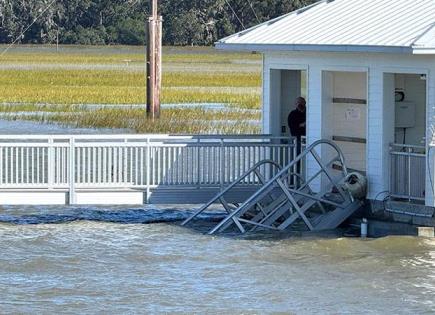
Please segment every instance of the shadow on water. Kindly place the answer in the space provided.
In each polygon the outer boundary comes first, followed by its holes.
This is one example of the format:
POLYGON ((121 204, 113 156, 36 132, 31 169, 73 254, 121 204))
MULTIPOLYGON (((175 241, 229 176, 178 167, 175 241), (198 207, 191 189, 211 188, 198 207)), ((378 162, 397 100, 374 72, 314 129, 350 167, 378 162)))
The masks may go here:
MULTIPOLYGON (((193 208, 172 208, 168 207, 162 208, 148 206, 143 208, 124 208, 82 207, 56 207, 50 206, 44 207, 40 206, 36 207, 14 207, 3 207, 0 211, 0 224, 23 225, 64 224, 75 222, 86 221, 120 224, 151 224, 164 223, 176 226, 181 226, 181 222, 190 216, 194 212, 193 208)), ((233 238, 247 240, 253 240, 264 239, 275 240, 286 239, 290 237, 294 237, 335 238, 343 236, 343 230, 338 230, 328 231, 319 233, 309 232, 302 223, 294 229, 280 232, 274 231, 258 230, 241 234, 235 229, 229 229, 223 233, 216 234, 216 236, 233 238)), ((219 222, 225 217, 225 213, 217 210, 201 214, 197 219, 192 221, 188 226, 181 227, 195 233, 206 234, 219 222)))
MULTIPOLYGON (((83 207, 85 208, 76 208, 60 209, 56 210, 48 208, 33 209, 27 214, 24 208, 18 210, 13 208, 0 212, 0 223, 6 223, 18 225, 55 224, 68 223, 78 221, 88 221, 112 223, 123 224, 142 224, 165 223, 171 223, 180 222, 193 213, 191 210, 167 209, 130 208, 118 209, 108 209, 83 207)), ((223 218, 222 213, 216 212, 201 215, 200 220, 205 221, 217 221, 223 218)))

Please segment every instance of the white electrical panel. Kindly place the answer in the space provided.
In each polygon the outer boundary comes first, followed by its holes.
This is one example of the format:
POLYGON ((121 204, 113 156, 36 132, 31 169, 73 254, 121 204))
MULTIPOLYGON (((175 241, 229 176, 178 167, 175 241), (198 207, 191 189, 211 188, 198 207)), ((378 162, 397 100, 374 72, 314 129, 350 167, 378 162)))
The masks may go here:
POLYGON ((395 117, 395 127, 398 128, 411 128, 415 127, 415 104, 410 102, 397 102, 396 104, 395 117))

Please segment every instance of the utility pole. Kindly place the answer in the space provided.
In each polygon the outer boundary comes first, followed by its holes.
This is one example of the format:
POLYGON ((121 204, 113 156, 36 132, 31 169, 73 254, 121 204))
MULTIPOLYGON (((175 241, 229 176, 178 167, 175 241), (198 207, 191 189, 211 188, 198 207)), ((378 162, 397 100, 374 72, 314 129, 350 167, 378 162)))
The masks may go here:
POLYGON ((57 28, 56 41, 56 50, 58 54, 59 51, 59 27, 57 28))
POLYGON ((160 117, 160 113, 161 83, 162 81, 161 71, 162 57, 162 17, 158 15, 158 0, 150 0, 151 6, 151 16, 148 22, 148 31, 147 54, 147 117, 153 120, 160 117))

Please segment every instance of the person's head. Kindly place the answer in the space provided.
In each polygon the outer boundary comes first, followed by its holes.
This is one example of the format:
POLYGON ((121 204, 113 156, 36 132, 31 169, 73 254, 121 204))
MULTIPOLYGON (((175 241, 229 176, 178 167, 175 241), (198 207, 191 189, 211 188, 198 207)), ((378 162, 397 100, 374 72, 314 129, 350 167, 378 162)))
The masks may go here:
POLYGON ((298 97, 295 102, 296 107, 299 111, 304 112, 306 109, 306 100, 302 97, 298 97))

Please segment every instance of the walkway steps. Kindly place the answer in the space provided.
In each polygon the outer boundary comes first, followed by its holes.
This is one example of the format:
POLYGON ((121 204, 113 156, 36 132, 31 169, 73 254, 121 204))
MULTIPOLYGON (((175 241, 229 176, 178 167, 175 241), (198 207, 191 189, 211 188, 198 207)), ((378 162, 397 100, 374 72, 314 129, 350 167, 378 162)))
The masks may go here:
MULTIPOLYGON (((223 206, 229 214, 211 230, 209 234, 223 232, 234 226, 242 233, 259 229, 280 230, 288 229, 298 221, 302 220, 309 230, 318 231, 336 228, 362 206, 362 201, 354 200, 351 194, 344 189, 344 183, 348 174, 342 152, 336 144, 327 140, 322 140, 314 143, 291 162, 279 171, 256 192, 243 203, 230 208, 224 197, 241 180, 239 179, 216 196, 212 200, 184 222, 183 226, 187 224, 202 212, 206 211, 213 202, 224 200, 223 206), (298 187, 291 185, 293 176, 303 177, 299 174, 293 174, 296 165, 307 158, 308 155, 317 162, 319 170, 298 187), (338 154, 327 162, 322 161, 317 151, 321 146, 327 146, 338 154), (341 171, 334 170, 331 166, 337 163, 342 166, 341 171), (316 184, 324 182, 319 188, 316 184)), ((258 168, 254 168, 241 177, 249 176, 252 172, 261 178, 258 168)))

